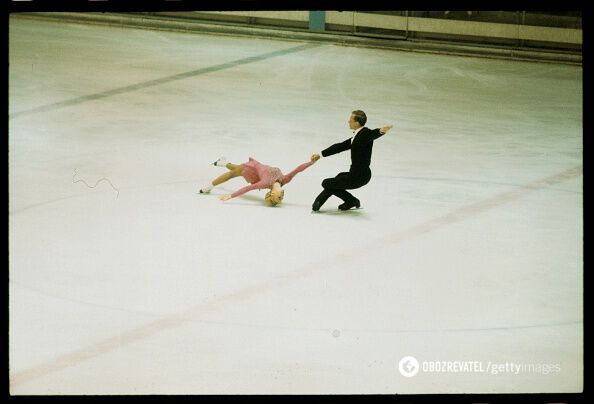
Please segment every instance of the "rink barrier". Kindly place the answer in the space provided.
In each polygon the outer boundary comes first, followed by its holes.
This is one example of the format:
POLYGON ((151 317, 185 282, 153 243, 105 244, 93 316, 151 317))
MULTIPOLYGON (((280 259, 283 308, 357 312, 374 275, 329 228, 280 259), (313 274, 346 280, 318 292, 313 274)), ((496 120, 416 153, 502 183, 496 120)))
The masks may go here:
POLYGON ((323 42, 336 45, 366 47, 426 53, 483 57, 491 58, 546 62, 582 65, 582 54, 497 47, 490 45, 483 45, 457 44, 419 40, 390 38, 378 38, 326 32, 309 32, 297 28, 283 27, 267 28, 248 26, 227 22, 208 22, 164 16, 126 13, 105 13, 37 12, 12 14, 10 18, 30 18, 75 23, 96 24, 120 27, 194 33, 201 33, 221 35, 244 36, 295 41, 323 42))

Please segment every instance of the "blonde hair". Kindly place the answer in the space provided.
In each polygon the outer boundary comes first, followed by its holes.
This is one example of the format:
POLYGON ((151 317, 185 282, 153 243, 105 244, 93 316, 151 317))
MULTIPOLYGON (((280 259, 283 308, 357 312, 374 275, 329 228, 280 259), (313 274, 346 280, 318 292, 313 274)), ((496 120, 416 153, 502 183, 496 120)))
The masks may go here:
POLYGON ((281 190, 281 192, 280 196, 278 200, 272 198, 272 190, 266 193, 265 198, 264 198, 267 204, 273 207, 281 203, 284 197, 284 190, 281 190))

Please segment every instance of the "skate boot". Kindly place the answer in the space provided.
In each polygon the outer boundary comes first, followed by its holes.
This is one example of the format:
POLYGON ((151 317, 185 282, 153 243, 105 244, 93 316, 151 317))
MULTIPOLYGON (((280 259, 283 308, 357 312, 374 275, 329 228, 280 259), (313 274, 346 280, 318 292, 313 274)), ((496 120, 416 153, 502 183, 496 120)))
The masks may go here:
POLYGON ((228 163, 225 157, 220 157, 218 160, 213 163, 213 165, 221 167, 225 167, 228 163))
POLYGON ((213 188, 213 185, 209 185, 204 187, 199 190, 199 193, 203 194, 210 193, 210 192, 213 188))

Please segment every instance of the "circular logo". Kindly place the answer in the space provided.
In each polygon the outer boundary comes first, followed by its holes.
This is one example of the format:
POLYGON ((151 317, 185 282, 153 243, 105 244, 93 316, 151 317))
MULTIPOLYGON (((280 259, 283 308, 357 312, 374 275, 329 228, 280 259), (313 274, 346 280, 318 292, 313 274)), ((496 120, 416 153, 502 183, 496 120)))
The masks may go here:
POLYGON ((398 367, 401 374, 406 377, 413 377, 418 373, 419 369, 419 363, 415 357, 409 356, 404 356, 400 361, 398 367))

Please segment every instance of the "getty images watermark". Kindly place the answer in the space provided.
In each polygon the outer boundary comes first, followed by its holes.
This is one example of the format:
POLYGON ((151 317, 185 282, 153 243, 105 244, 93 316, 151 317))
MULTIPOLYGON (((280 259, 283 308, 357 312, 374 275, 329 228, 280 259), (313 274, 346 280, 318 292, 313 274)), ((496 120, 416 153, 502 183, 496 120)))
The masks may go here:
POLYGON ((557 373, 561 371, 561 364, 537 363, 529 363, 531 364, 510 362, 499 363, 478 361, 458 361, 454 360, 442 361, 425 361, 419 362, 414 356, 405 356, 399 361, 398 368, 401 374, 406 377, 414 377, 418 372, 431 373, 485 373, 493 375, 503 374, 538 373, 545 375, 552 373, 557 373))

